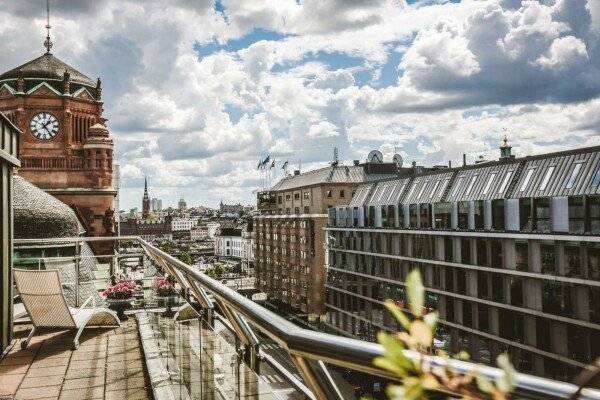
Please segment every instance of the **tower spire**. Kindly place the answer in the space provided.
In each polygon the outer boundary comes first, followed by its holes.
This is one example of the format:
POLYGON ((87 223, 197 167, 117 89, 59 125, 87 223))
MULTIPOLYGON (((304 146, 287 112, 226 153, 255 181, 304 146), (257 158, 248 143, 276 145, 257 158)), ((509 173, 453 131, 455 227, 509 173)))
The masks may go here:
POLYGON ((147 177, 145 177, 144 180, 144 192, 142 202, 142 218, 146 220, 149 216, 150 212, 150 200, 148 194, 147 181, 147 177))
POLYGON ((46 48, 46 54, 51 54, 50 52, 53 45, 53 44, 50 38, 50 31, 51 27, 50 22, 50 13, 49 0, 46 0, 47 4, 47 22, 46 26, 47 34, 46 39, 44 43, 44 47, 46 48))

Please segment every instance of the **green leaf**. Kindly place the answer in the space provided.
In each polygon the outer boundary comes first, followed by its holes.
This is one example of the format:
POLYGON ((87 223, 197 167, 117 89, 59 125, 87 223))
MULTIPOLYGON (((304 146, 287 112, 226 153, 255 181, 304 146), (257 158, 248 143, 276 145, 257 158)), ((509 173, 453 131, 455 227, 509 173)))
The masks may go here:
POLYGON ((403 384, 405 390, 404 397, 405 400, 413 400, 424 399, 425 397, 421 379, 420 377, 408 377, 404 379, 403 384))
POLYGON ((419 270, 415 269, 410 272, 407 277, 406 283, 407 291, 407 295, 409 303, 411 310, 416 317, 420 317, 422 315, 422 311, 424 303, 424 288, 419 270))
POLYGON ((496 385, 498 389, 504 393, 510 393, 516 384, 516 371, 511 363, 507 354, 503 353, 497 357, 497 364, 504 372, 504 374, 496 379, 496 385))
POLYGON ((410 326, 410 321, 408 317, 401 310, 395 303, 394 301, 388 299, 384 302, 385 306, 391 313, 395 318, 404 328, 404 329, 409 330, 410 326))
POLYGON ((494 385, 493 384, 490 380, 485 377, 478 374, 476 375, 475 375, 477 386, 481 392, 487 393, 491 393, 494 389, 494 385))
POLYGON ((384 347, 385 352, 384 354, 385 358, 389 360, 396 365, 399 370, 402 371, 401 375, 403 376, 413 369, 413 364, 404 354, 404 344, 393 336, 382 331, 380 331, 377 338, 379 343, 384 347))
POLYGON ((403 386, 395 385, 388 385, 386 388, 386 393, 389 399, 392 400, 401 400, 405 399, 405 390, 403 386))
POLYGON ((426 314, 423 318, 423 320, 427 326, 431 329, 432 333, 435 333, 436 328, 439 317, 439 313, 437 311, 426 314))
POLYGON ((400 367, 394 362, 388 358, 382 357, 376 357, 373 361, 373 365, 382 369, 386 370, 395 374, 401 377, 406 376, 406 371, 400 367))

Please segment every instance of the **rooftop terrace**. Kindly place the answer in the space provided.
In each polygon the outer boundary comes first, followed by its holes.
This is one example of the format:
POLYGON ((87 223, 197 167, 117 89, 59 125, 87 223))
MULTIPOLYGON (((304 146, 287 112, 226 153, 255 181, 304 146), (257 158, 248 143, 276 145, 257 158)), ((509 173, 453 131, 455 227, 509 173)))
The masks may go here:
MULTIPOLYGON (((384 384, 393 378, 389 373, 374 366, 372 360, 383 353, 382 347, 377 344, 304 329, 269 311, 218 281, 212 279, 139 238, 122 237, 118 238, 72 238, 20 240, 15 241, 15 267, 74 269, 70 275, 63 272, 63 292, 86 290, 90 282, 81 272, 88 266, 92 271, 95 290, 105 288, 112 276, 127 276, 139 282, 143 289, 126 312, 128 319, 118 328, 84 330, 79 347, 73 351, 73 333, 59 330, 34 336, 28 348, 21 349, 20 344, 31 327, 25 319, 16 320, 15 342, 0 363, 0 395, 14 395, 16 399, 59 398, 98 399, 144 399, 148 398, 197 399, 356 399, 352 386, 345 378, 362 374, 369 379, 378 379, 384 384), (96 257, 84 251, 86 242, 108 239, 116 242, 114 255, 96 257), (152 286, 155 276, 173 277, 177 294, 160 297, 152 286)), ((568 398, 578 389, 575 385, 519 374, 516 392, 519 398, 568 398)), ((459 361, 450 361, 450 368, 464 373, 475 368, 490 378, 500 375, 500 370, 459 361)), ((600 399, 600 391, 584 389, 580 398, 600 399)), ((433 365, 443 365, 449 362, 437 357, 427 357, 433 365)), ((81 307, 79 294, 69 298, 81 307)))

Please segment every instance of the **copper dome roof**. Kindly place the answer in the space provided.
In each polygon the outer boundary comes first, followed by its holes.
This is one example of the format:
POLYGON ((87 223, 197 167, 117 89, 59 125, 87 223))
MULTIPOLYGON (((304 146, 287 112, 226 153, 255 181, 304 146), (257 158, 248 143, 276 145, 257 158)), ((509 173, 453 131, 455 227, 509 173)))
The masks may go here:
POLYGON ((55 79, 62 80, 65 72, 69 72, 71 81, 93 87, 97 84, 88 77, 49 53, 47 53, 39 57, 6 72, 0 75, 0 80, 11 79, 15 79, 21 76, 24 78, 51 79, 55 79))
POLYGON ((13 181, 14 234, 15 238, 49 238, 72 237, 78 236, 83 232, 83 228, 78 219, 75 213, 69 206, 40 189, 19 176, 15 174, 13 181))

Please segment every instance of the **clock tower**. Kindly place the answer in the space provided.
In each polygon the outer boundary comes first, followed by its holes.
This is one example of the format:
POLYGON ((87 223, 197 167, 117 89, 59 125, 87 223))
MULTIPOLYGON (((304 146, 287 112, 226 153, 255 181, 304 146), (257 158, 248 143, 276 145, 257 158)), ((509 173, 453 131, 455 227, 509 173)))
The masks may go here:
POLYGON ((21 176, 70 206, 76 211, 88 236, 109 236, 113 234, 113 204, 116 193, 113 183, 113 142, 105 125, 107 120, 103 117, 102 91, 100 78, 94 81, 56 57, 50 52, 52 45, 48 34, 45 44, 46 52, 39 57, 6 72, 0 74, 0 109, 21 131, 19 137, 19 157, 22 165, 18 172, 21 176))

